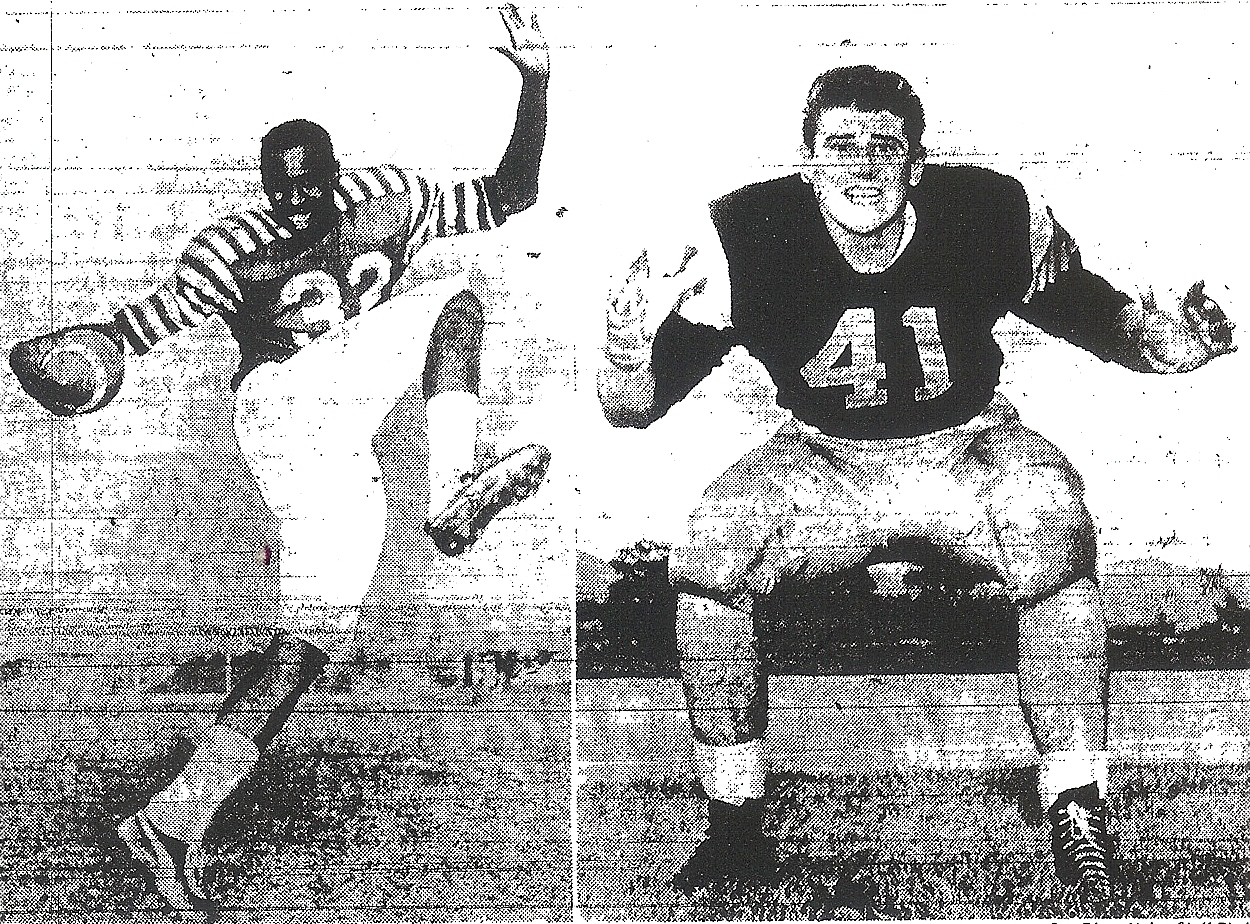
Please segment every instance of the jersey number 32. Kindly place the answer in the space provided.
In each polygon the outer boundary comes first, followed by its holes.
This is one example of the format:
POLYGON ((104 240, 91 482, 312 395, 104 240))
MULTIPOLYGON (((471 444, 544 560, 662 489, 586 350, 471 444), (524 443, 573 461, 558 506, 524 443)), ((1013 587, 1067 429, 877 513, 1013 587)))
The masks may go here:
MULTIPOLYGON (((881 406, 888 401, 889 395, 885 385, 886 365, 878 360, 875 309, 861 305, 844 311, 826 345, 799 370, 810 387, 852 386, 845 402, 847 409, 881 406)), ((952 385, 946 354, 939 333, 935 307, 910 307, 902 316, 903 325, 911 331, 917 347, 924 382, 913 390, 916 401, 930 400, 948 390, 952 385)))
MULTIPOLYGON (((308 334, 323 332, 343 321, 345 317, 343 309, 344 296, 339 283, 331 274, 323 270, 312 270, 292 277, 283 287, 279 296, 281 307, 285 309, 298 308, 303 318, 308 334)), ((368 311, 378 304, 390 278, 392 264, 389 258, 380 252, 372 251, 357 256, 352 262, 347 273, 347 282, 358 296, 361 311, 368 311)))

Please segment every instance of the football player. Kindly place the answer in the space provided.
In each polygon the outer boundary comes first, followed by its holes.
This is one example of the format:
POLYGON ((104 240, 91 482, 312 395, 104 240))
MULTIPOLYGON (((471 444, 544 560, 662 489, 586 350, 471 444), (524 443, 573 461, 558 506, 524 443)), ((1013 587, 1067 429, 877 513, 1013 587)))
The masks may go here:
POLYGON ((1079 250, 1049 210, 1031 201, 1017 181, 982 168, 925 165, 923 105, 905 78, 869 65, 835 69, 816 78, 806 103, 800 173, 738 189, 711 204, 711 243, 697 243, 665 261, 644 250, 612 297, 599 394, 606 416, 616 426, 646 427, 684 397, 735 347, 743 347, 766 367, 791 418, 764 445, 749 453, 708 487, 690 519, 688 542, 672 552, 670 574, 678 592, 677 637, 699 781, 709 802, 707 835, 673 880, 684 891, 731 879, 766 881, 776 873, 775 843, 762 830, 766 688, 752 618, 752 605, 784 576, 828 574, 905 556, 943 556, 1002 584, 1018 612, 1020 702, 1040 755, 1039 796, 1050 825, 1057 875, 1078 896, 1102 902, 1110 895, 1107 825, 1107 629, 1096 586, 1096 536, 1079 475, 1055 446, 1022 425, 1014 408, 996 389, 1003 358, 992 327, 1008 311, 1105 359, 1142 372, 1184 373, 1232 350, 1232 324, 1197 282, 1176 305, 1125 294, 1083 267, 1079 250))
POLYGON ((498 50, 516 65, 523 79, 513 134, 495 174, 443 186, 390 166, 340 172, 328 132, 308 120, 288 121, 272 129, 261 141, 260 166, 267 207, 234 215, 194 236, 171 279, 142 300, 121 309, 108 323, 77 326, 16 345, 10 364, 27 391, 57 415, 98 411, 117 394, 127 358, 142 356, 164 339, 218 314, 238 341, 241 356, 234 423, 242 453, 282 531, 282 595, 285 621, 251 671, 231 689, 188 762, 161 793, 118 827, 124 842, 171 906, 189 910, 207 905, 202 839, 215 813, 275 738, 301 697, 350 638, 383 547, 386 508, 379 468, 369 444, 384 417, 417 378, 423 383, 429 439, 429 534, 446 555, 463 554, 498 511, 535 491, 545 476, 550 454, 536 444, 516 450, 483 470, 474 471, 483 308, 472 278, 434 284, 436 296, 391 298, 401 276, 422 247, 433 239, 492 229, 535 203, 547 119, 548 47, 536 21, 509 5, 501 9, 511 44, 498 50))

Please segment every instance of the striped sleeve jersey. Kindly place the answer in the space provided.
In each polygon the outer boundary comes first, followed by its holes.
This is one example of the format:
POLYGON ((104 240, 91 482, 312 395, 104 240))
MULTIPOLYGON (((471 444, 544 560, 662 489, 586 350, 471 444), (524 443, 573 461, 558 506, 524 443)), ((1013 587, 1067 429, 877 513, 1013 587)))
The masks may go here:
POLYGON ((345 171, 339 176, 334 198, 340 214, 333 231, 322 240, 297 247, 268 210, 242 211, 200 232, 189 243, 170 278, 143 299, 118 310, 114 319, 134 352, 141 355, 166 338, 220 314, 238 341, 242 357, 239 379, 262 361, 283 361, 325 330, 386 300, 419 249, 433 239, 492 229, 504 222, 493 177, 481 177, 442 186, 392 166, 345 171))

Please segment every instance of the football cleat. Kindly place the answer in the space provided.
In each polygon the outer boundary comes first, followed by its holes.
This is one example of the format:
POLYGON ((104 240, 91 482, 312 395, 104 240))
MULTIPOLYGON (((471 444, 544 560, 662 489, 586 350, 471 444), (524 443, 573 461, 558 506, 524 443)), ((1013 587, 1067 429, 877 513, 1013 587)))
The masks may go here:
POLYGON ((117 830, 122 841, 136 862, 149 875, 156 890, 173 909, 180 911, 210 911, 214 904, 207 896, 203 887, 207 857, 199 845, 190 845, 166 835, 157 828, 142 811, 119 822, 117 830))
POLYGON ((1107 832, 1107 808, 1095 782, 1084 786, 1064 791, 1050 809, 1048 815, 1051 827, 1051 839, 1057 877, 1063 884, 1073 887, 1082 897, 1092 901, 1107 901, 1111 895, 1109 864, 1111 842, 1107 832))
POLYGON ((779 876, 776 839, 765 836, 762 830, 762 799, 749 799, 744 805, 738 806, 713 800, 709 802, 709 823, 707 833, 690 858, 673 877, 672 884, 676 890, 689 895, 702 888, 736 883, 758 885, 773 884, 779 876))
POLYGON ((425 529, 439 550, 449 556, 460 555, 472 546, 497 514, 506 508, 525 499, 537 491, 545 477, 551 460, 551 453, 543 446, 531 444, 515 450, 469 478, 444 509, 426 524, 425 529))

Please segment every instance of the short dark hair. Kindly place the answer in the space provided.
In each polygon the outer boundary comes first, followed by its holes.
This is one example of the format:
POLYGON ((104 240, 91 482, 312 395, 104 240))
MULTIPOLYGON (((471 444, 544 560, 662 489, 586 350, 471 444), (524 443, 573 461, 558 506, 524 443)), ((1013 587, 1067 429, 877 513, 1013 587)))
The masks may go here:
POLYGON ((319 124, 303 119, 294 119, 282 123, 269 130, 261 140, 261 167, 262 175, 268 175, 269 164, 284 152, 298 146, 305 146, 313 162, 330 170, 335 169, 335 160, 332 141, 328 132, 319 124))
POLYGON ((909 153, 913 155, 923 150, 921 143, 925 122, 923 106, 909 82, 898 73, 882 70, 871 65, 857 65, 832 69, 816 77, 809 91, 803 117, 803 141, 809 151, 813 149, 817 126, 821 113, 832 108, 851 108, 867 112, 888 111, 902 118, 909 147, 909 153))

